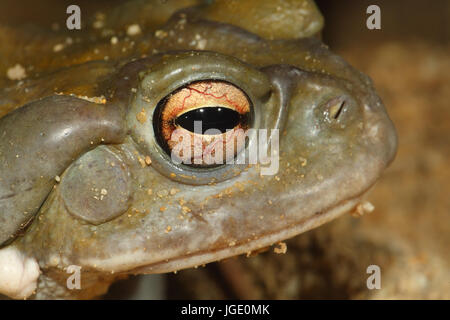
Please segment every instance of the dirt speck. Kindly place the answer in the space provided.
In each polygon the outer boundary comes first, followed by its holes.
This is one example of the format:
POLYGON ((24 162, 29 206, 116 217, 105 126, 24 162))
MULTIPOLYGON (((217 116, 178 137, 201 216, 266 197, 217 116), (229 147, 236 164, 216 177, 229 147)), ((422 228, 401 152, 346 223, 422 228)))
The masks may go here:
POLYGON ((139 25, 137 24, 133 24, 129 26, 128 25, 127 31, 127 35, 130 36, 135 36, 141 33, 142 31, 139 25))

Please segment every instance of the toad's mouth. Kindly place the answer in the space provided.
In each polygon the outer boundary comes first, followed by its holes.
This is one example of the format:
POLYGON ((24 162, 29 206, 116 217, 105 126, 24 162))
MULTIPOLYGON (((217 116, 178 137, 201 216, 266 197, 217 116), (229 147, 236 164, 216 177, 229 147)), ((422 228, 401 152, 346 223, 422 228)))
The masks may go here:
POLYGON ((190 268, 242 254, 246 253, 270 246, 279 242, 290 238, 315 228, 332 220, 345 213, 351 212, 361 202, 362 197, 367 193, 367 189, 359 196, 343 201, 337 205, 324 211, 315 214, 302 220, 293 226, 266 234, 260 237, 254 242, 248 242, 236 245, 232 247, 222 248, 212 251, 202 251, 182 256, 176 258, 139 267, 126 272, 132 274, 148 274, 172 272, 184 269, 190 268))

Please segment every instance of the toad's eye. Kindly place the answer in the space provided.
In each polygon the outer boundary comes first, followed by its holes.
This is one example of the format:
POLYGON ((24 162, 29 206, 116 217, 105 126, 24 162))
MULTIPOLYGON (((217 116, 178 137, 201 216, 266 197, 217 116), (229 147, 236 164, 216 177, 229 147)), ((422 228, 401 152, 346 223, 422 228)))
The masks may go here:
POLYGON ((242 90, 228 82, 207 80, 195 82, 178 89, 159 102, 152 120, 158 143, 170 155, 173 160, 189 165, 200 166, 213 166, 223 164, 232 159, 245 147, 245 139, 247 131, 251 125, 252 115, 252 108, 250 100, 242 90))

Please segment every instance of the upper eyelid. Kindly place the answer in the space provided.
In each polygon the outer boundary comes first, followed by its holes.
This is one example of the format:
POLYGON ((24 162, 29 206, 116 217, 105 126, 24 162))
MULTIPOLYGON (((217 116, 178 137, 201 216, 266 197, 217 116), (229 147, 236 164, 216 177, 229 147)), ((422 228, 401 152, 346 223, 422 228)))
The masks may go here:
POLYGON ((201 80, 183 86, 174 91, 162 101, 163 107, 161 114, 163 121, 169 121, 186 112, 192 110, 202 107, 211 106, 221 106, 230 108, 242 114, 250 112, 251 106, 251 102, 246 94, 243 90, 231 83, 225 81, 209 80, 201 80), (204 100, 211 102, 203 104, 201 103, 206 101, 204 100), (212 101, 217 98, 218 102, 212 101), (203 97, 199 96, 201 95, 206 95, 203 97))

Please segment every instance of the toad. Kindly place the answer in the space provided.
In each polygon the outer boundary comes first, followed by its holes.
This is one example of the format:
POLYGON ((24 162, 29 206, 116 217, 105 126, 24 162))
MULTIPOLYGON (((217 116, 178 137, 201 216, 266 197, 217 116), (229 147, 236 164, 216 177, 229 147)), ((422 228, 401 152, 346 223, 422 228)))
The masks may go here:
POLYGON ((1 26, 0 107, 0 292, 13 298, 88 299, 104 294, 111 283, 129 274, 170 272, 258 250, 317 227, 355 208, 363 211, 362 198, 394 158, 397 142, 395 130, 369 78, 353 68, 322 43, 318 35, 323 25, 322 17, 312 0, 290 0, 142 1, 134 0, 97 15, 76 34, 70 31, 48 32, 1 26), (251 161, 255 146, 271 156, 269 161, 251 161), (80 272, 81 288, 68 287, 68 279, 76 269, 80 272), (226 142, 237 142, 241 136, 244 140, 228 149, 226 142), (204 126, 200 131, 195 129, 198 121, 204 126), (178 133, 184 138, 172 139, 178 133))

